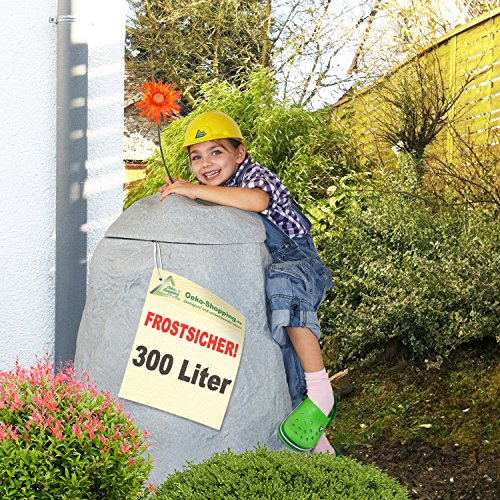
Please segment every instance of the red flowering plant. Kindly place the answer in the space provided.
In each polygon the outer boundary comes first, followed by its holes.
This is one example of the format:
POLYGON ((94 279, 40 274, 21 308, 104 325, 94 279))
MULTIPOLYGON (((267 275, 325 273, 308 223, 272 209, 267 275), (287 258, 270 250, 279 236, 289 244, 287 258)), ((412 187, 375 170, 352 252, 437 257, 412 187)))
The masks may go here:
POLYGON ((178 102, 180 100, 181 92, 174 89, 172 85, 167 83, 163 83, 161 79, 158 83, 153 79, 149 82, 144 82, 139 90, 142 95, 142 99, 136 105, 138 109, 143 109, 139 116, 144 116, 149 120, 154 120, 157 124, 158 139, 162 161, 170 181, 174 182, 168 170, 164 156, 161 139, 160 129, 161 121, 167 121, 167 116, 172 120, 174 114, 178 114, 180 110, 178 102))
POLYGON ((73 499, 133 499, 147 496, 152 488, 146 482, 152 467, 150 458, 145 456, 147 434, 139 430, 129 417, 108 393, 98 391, 91 383, 77 380, 74 368, 68 367, 54 375, 53 365, 45 358, 28 369, 22 368, 17 361, 13 370, 0 373, 0 498, 73 499))

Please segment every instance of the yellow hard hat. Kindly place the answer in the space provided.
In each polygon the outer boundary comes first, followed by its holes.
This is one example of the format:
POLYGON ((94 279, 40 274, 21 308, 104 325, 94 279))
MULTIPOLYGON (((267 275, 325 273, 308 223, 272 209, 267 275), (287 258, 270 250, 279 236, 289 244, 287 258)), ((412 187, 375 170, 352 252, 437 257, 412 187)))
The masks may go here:
POLYGON ((222 112, 213 110, 203 113, 199 115, 190 122, 187 128, 182 149, 187 152, 189 146, 199 143, 212 140, 227 138, 239 139, 243 143, 243 138, 239 127, 235 121, 229 116, 222 112))

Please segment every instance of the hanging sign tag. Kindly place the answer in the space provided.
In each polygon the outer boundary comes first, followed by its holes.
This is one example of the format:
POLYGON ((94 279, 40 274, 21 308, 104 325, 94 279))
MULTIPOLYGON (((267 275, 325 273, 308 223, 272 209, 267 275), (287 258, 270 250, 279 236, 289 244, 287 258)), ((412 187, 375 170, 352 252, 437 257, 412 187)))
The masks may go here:
POLYGON ((168 271, 154 269, 151 278, 143 310, 119 394, 123 398, 166 411, 220 430, 235 381, 242 353, 245 330, 245 317, 233 307, 203 287, 183 277, 168 271))

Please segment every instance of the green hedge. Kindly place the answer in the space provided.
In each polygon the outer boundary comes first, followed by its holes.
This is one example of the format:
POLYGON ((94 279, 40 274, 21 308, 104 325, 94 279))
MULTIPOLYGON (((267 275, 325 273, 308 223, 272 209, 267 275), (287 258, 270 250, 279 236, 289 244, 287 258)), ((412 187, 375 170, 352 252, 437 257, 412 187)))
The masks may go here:
POLYGON ((269 451, 264 448, 259 448, 254 451, 249 451, 236 455, 230 451, 216 454, 208 460, 198 465, 190 465, 185 471, 173 473, 156 491, 157 500, 177 499, 181 500, 242 499, 248 500, 255 499, 339 499, 360 500, 407 499, 408 495, 405 489, 384 473, 369 465, 363 465, 349 458, 334 458, 326 454, 302 454, 285 451, 269 451))
POLYGON ((317 242, 334 276, 335 288, 331 290, 321 310, 323 333, 334 339, 335 348, 330 354, 332 368, 355 360, 376 358, 389 344, 400 348, 416 358, 438 360, 463 343, 488 337, 499 338, 500 310, 498 287, 500 280, 500 233, 497 222, 480 213, 439 208, 431 209, 416 199, 385 195, 374 196, 361 205, 357 205, 342 218, 334 217, 334 224, 318 235, 317 242))

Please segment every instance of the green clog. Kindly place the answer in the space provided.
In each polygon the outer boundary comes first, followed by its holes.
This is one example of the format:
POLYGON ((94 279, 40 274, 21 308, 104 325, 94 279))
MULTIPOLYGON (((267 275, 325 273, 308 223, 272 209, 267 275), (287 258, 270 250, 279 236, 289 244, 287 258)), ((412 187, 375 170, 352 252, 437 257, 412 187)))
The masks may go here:
POLYGON ((337 412, 338 406, 338 400, 334 394, 334 404, 328 416, 323 413, 308 397, 304 398, 301 404, 286 417, 280 425, 278 429, 278 435, 281 441, 288 447, 296 451, 306 452, 312 450, 318 441, 325 429, 333 420, 337 412))

